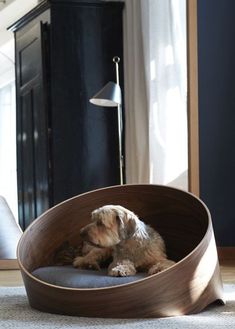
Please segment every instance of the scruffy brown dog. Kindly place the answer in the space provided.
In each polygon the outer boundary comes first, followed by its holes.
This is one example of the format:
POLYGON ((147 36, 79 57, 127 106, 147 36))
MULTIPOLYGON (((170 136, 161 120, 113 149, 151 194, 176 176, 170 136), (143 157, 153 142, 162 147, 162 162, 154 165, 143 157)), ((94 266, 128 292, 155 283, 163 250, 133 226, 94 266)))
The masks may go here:
POLYGON ((80 234, 83 239, 94 247, 87 246, 88 250, 83 257, 75 257, 73 265, 79 268, 90 268, 99 269, 101 263, 112 256, 112 261, 107 269, 110 276, 128 276, 133 275, 138 271, 147 272, 151 275, 166 269, 175 263, 167 258, 165 248, 165 244, 159 233, 139 219, 133 212, 121 206, 115 205, 106 205, 92 212, 92 223, 81 229, 80 234))

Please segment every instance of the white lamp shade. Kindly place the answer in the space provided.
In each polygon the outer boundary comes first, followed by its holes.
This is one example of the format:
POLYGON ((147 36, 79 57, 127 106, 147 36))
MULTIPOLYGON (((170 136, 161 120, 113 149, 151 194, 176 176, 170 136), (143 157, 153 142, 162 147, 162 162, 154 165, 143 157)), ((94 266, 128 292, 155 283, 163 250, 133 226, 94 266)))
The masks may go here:
POLYGON ((121 90, 119 85, 115 83, 110 81, 96 94, 90 99, 90 102, 95 105, 99 106, 108 107, 113 107, 117 106, 121 104, 121 90))

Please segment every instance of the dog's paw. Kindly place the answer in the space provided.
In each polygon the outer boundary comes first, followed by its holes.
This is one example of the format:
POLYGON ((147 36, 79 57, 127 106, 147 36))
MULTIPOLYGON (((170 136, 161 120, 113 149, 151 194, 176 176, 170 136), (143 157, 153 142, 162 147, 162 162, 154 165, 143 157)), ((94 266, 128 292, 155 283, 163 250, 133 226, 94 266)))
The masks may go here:
POLYGON ((80 269, 87 269, 100 270, 100 266, 99 265, 96 261, 92 261, 88 260, 84 257, 76 257, 73 262, 73 266, 80 269))
POLYGON ((136 270, 134 266, 125 265, 121 264, 118 265, 114 267, 109 269, 108 271, 108 275, 116 277, 124 277, 134 275, 136 274, 136 270))
POLYGON ((155 274, 167 269, 175 264, 175 262, 167 259, 165 260, 160 261, 154 265, 149 269, 148 274, 151 275, 155 274))

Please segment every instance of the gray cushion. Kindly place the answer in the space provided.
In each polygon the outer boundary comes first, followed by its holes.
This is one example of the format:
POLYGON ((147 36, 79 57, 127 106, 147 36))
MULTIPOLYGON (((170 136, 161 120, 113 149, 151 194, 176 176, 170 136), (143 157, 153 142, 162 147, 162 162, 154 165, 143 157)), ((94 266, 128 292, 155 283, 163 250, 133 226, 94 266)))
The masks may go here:
POLYGON ((32 275, 41 280, 51 284, 65 287, 76 288, 93 288, 106 287, 118 285, 135 281, 142 278, 146 277, 148 275, 145 273, 138 273, 134 276, 124 277, 112 277, 107 275, 107 269, 103 269, 100 271, 89 270, 85 270, 77 269, 71 266, 49 266, 47 267, 42 267, 37 269, 32 272, 32 275))

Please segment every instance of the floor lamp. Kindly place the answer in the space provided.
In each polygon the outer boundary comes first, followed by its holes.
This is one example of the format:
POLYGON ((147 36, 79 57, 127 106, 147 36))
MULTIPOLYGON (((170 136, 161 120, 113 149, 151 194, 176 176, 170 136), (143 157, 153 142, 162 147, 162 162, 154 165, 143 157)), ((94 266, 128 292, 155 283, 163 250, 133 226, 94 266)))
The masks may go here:
POLYGON ((121 90, 119 82, 119 69, 118 64, 119 66, 120 58, 116 56, 112 59, 115 64, 116 68, 116 83, 115 83, 111 81, 106 84, 101 90, 90 99, 90 102, 95 105, 103 107, 117 107, 118 119, 118 127, 119 147, 119 157, 120 179, 120 184, 123 185, 123 163, 122 140, 122 131, 123 127, 122 116, 122 99, 121 90))

